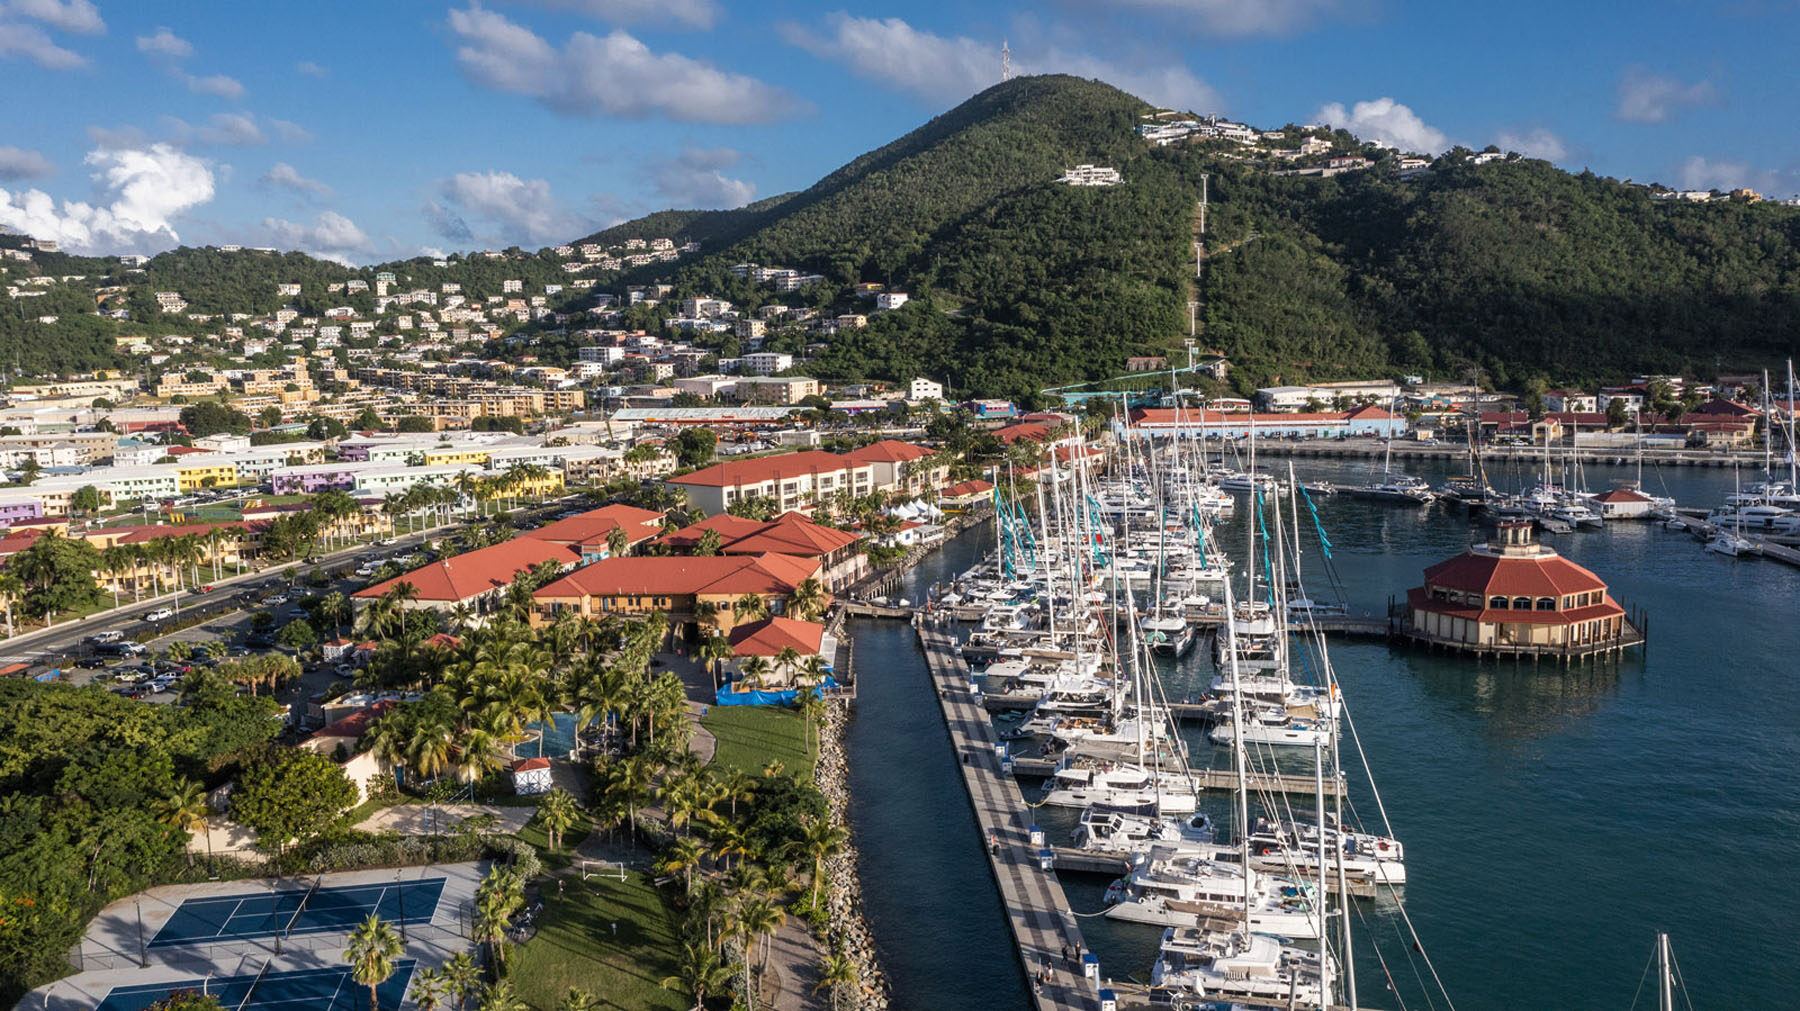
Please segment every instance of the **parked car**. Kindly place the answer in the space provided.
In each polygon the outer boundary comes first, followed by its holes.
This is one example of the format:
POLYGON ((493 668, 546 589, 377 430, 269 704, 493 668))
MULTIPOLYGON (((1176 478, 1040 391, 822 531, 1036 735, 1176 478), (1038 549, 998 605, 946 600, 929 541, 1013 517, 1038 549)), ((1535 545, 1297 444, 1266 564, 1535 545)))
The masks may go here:
POLYGON ((175 613, 171 608, 165 607, 159 607, 147 613, 143 616, 143 620, 151 622, 163 621, 173 617, 175 613))
POLYGON ((119 642, 124 636, 124 632, 120 630, 108 630, 87 637, 85 641, 90 644, 98 645, 119 642))

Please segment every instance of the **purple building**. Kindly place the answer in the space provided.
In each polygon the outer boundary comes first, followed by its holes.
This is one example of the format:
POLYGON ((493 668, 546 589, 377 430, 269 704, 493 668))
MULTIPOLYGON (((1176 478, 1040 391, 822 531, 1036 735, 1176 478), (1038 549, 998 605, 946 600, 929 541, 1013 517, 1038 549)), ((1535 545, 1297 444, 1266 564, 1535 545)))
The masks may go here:
POLYGON ((43 517, 41 502, 34 500, 0 502, 0 526, 10 526, 18 522, 39 519, 43 517))
POLYGON ((271 476, 271 486, 274 493, 280 495, 305 494, 309 495, 328 490, 353 490, 356 486, 356 471, 335 466, 289 468, 273 472, 271 476))

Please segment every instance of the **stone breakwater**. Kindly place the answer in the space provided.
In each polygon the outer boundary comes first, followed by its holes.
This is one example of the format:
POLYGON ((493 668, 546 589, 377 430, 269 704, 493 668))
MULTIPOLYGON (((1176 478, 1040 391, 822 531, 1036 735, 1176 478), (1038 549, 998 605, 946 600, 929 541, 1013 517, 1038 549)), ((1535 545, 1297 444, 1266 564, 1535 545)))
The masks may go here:
MULTIPOLYGON (((827 908, 830 920, 829 937, 834 947, 840 948, 858 969, 860 984, 854 999, 847 1005, 860 1011, 885 1011, 889 1004, 889 984, 879 965, 871 933, 861 913, 863 904, 860 881, 856 872, 857 856, 853 841, 825 864, 828 881, 827 908)), ((850 797, 844 736, 850 708, 847 699, 829 700, 824 726, 820 733, 820 755, 815 770, 815 780, 834 822, 847 828, 850 797)))

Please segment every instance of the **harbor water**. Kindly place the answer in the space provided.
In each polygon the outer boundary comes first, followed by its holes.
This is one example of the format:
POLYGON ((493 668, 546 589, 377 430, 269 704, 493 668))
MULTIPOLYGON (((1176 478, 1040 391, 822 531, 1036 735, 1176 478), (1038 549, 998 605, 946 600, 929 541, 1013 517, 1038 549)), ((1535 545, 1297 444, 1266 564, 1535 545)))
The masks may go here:
MULTIPOLYGON (((1400 897, 1450 998, 1458 1009, 1630 1008, 1659 931, 1667 931, 1695 1007, 1771 1007, 1800 1005, 1800 873, 1800 570, 1772 561, 1726 559, 1655 523, 1619 523, 1546 540, 1608 581, 1615 598, 1650 615, 1650 644, 1620 660, 1574 664, 1482 660, 1361 640, 1333 640, 1329 653, 1397 837, 1406 845, 1409 881, 1400 897)), ((860 694, 849 736, 856 830, 869 917, 900 1008, 1024 1007, 1027 993, 912 630, 900 621, 855 623, 860 694)), ((1485 535, 1445 504, 1422 509, 1321 496, 1317 501, 1344 599, 1355 613, 1380 614, 1431 565, 1485 535)), ((1402 935, 1391 897, 1356 902, 1359 1003, 1377 1008, 1442 1006, 1423 958, 1402 935)), ((1145 981, 1160 931, 1083 916, 1082 929, 1109 977, 1145 981)), ((1674 469, 1644 476, 1645 489, 1697 507, 1715 505, 1734 488, 1731 471, 1674 469)), ((971 565, 992 541, 978 529, 933 556, 908 576, 907 597, 971 565)), ((1171 698, 1199 689, 1212 675, 1204 647, 1164 672, 1171 698)), ((1069 873, 1062 878, 1077 914, 1098 912, 1106 879, 1069 873)), ((1307 460, 1301 478, 1366 484, 1366 465, 1307 460)), ((1302 538, 1309 595, 1337 597, 1311 535, 1302 538)), ((1351 800, 1365 825, 1376 820, 1372 794, 1354 773, 1351 800)), ((1039 821, 1064 840, 1074 813, 1044 808, 1039 821)), ((1225 765, 1229 759, 1187 730, 1197 761, 1225 765)), ((1628 469, 1588 467, 1589 488, 1632 476, 1628 469)), ((1242 518, 1219 528, 1242 566, 1242 518)), ((1437 485, 1443 465, 1419 461, 1409 469, 1437 485)), ((1228 798, 1205 800, 1225 825, 1228 798)))

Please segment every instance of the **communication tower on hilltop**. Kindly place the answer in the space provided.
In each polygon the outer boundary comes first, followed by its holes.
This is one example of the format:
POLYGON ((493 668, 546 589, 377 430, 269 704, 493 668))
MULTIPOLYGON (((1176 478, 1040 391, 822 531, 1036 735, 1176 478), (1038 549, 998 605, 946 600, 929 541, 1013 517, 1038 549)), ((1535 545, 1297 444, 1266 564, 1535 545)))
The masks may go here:
POLYGON ((1001 53, 1001 78, 1002 82, 1008 81, 1011 75, 1010 52, 1007 42, 1004 38, 1001 53))

